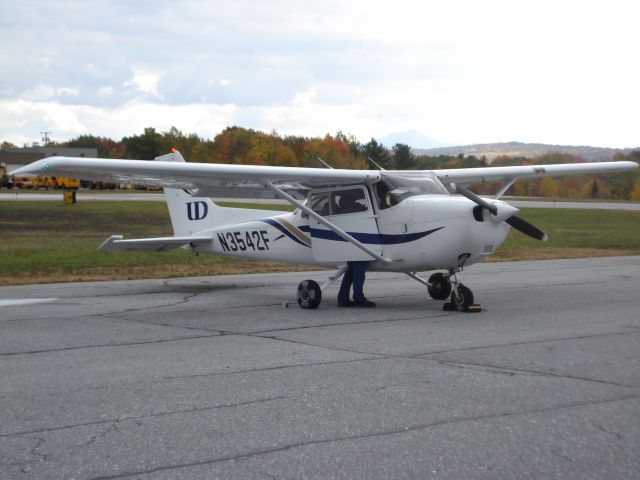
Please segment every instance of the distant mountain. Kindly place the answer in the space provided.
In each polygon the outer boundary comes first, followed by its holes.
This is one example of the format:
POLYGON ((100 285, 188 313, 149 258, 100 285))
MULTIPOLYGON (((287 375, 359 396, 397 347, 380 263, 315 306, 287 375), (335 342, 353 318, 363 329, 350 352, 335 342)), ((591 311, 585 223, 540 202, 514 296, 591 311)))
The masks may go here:
POLYGON ((490 161, 499 156, 524 157, 529 158, 542 155, 551 152, 556 152, 574 155, 588 161, 592 161, 611 160, 616 153, 620 153, 627 154, 634 150, 640 149, 640 147, 620 149, 597 147, 556 145, 513 142, 507 142, 505 143, 499 143, 479 144, 463 146, 452 146, 432 148, 412 148, 414 154, 434 156, 443 155, 458 155, 462 153, 466 156, 473 155, 477 157, 485 156, 490 161))
POLYGON ((409 145, 414 149, 427 149, 452 146, 449 144, 443 143, 426 136, 417 130, 414 129, 402 132, 394 132, 379 140, 379 142, 389 149, 393 147, 397 143, 409 145))

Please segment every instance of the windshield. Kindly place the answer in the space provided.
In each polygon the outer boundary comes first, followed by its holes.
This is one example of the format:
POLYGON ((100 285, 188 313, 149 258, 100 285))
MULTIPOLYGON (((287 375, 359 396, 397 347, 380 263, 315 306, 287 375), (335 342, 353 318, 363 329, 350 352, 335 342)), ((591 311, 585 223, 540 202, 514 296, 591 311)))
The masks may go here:
POLYGON ((419 195, 448 195, 449 193, 434 173, 430 172, 411 172, 395 173, 384 171, 380 173, 383 181, 376 183, 376 191, 380 204, 380 208, 385 208, 392 206, 409 197, 419 195))

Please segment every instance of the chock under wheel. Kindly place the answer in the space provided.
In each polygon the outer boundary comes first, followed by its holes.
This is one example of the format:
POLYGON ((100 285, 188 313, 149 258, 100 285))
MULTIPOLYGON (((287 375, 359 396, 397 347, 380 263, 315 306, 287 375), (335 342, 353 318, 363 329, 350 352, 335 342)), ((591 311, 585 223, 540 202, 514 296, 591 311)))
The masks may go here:
POLYGON ((461 312, 472 313, 477 313, 481 312, 481 306, 478 304, 471 304, 467 306, 459 308, 453 303, 450 302, 443 305, 443 311, 453 311, 457 310, 461 312))

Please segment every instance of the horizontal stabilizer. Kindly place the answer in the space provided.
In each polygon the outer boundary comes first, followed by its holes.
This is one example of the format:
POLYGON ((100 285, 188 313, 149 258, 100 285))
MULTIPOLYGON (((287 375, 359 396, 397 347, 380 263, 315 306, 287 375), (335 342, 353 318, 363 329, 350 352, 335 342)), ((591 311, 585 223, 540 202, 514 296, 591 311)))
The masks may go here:
POLYGON ((206 236, 163 237, 142 239, 134 239, 124 240, 122 235, 111 235, 99 248, 100 251, 115 252, 157 252, 173 250, 181 247, 185 245, 195 245, 208 243, 212 241, 212 237, 206 236))

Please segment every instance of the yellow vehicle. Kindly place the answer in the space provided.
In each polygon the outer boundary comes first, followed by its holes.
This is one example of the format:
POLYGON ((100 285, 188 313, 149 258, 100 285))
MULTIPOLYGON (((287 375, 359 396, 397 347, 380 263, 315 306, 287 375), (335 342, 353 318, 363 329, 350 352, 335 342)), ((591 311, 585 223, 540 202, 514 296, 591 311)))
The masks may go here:
POLYGON ((0 170, 1 181, 1 185, 9 188, 30 189, 52 189, 56 187, 56 182, 53 177, 48 176, 38 177, 9 176, 5 175, 0 170))
POLYGON ((78 179, 74 179, 65 177, 55 177, 56 188, 73 189, 78 189, 80 186, 80 182, 78 179))
POLYGON ((53 177, 48 176, 44 176, 39 178, 33 178, 32 180, 33 188, 40 189, 38 188, 51 189, 55 188, 56 183, 53 177))
POLYGON ((36 177, 29 177, 13 176, 13 188, 26 189, 31 189, 35 188, 38 181, 36 177))
POLYGON ((11 179, 7 174, 6 176, 6 167, 2 166, 0 166, 0 188, 7 187, 7 188, 11 188, 13 184, 12 180, 11 179))

